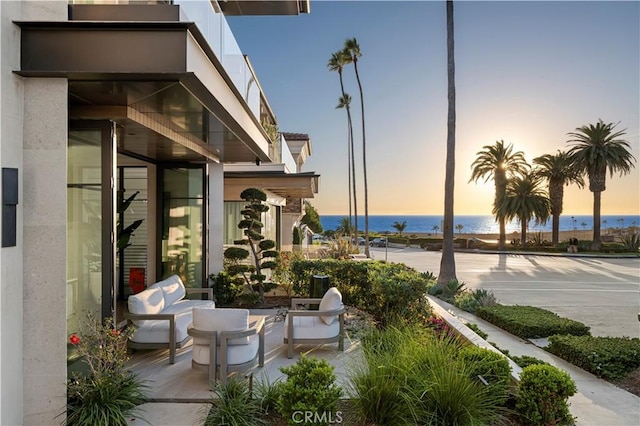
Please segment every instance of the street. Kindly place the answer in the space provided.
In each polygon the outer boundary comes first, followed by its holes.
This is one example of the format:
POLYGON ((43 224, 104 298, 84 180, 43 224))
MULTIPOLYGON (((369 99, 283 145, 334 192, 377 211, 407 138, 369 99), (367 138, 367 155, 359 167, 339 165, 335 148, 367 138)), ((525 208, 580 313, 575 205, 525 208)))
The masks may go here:
MULTIPOLYGON (((457 279, 471 289, 481 288, 493 291, 500 303, 510 305, 530 305, 547 309, 565 317, 580 321, 591 327, 591 334, 601 336, 619 336, 640 337, 640 323, 637 318, 640 311, 640 258, 608 258, 552 256, 521 254, 492 254, 455 252, 457 279)), ((404 263, 421 271, 429 271, 437 275, 440 267, 441 252, 432 252, 414 248, 389 248, 386 252, 387 261, 404 263)), ((371 257, 377 260, 385 260, 385 248, 370 248, 371 257)))

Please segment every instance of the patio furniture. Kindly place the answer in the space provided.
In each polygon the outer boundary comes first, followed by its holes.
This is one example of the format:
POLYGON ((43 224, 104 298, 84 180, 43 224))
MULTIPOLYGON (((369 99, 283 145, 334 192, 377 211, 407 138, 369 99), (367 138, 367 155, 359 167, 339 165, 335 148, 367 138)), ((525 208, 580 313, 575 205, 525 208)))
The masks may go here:
POLYGON ((258 364, 261 368, 264 364, 264 343, 265 333, 264 328, 265 316, 255 315, 249 315, 249 311, 245 309, 212 309, 199 307, 193 309, 193 322, 188 328, 187 333, 193 337, 192 354, 192 368, 208 368, 210 383, 214 383, 218 375, 221 382, 225 383, 230 372, 237 371, 247 371, 258 364))
POLYGON ((300 344, 315 345, 338 342, 338 349, 344 351, 344 316, 345 310, 342 300, 342 296, 336 287, 331 287, 322 298, 300 298, 292 299, 291 304, 292 309, 288 311, 283 327, 284 341, 287 345, 287 358, 293 358, 293 344, 300 344), (303 304, 315 304, 319 303, 319 310, 297 310, 296 307, 303 304))
POLYGON ((154 349, 169 348, 169 364, 175 363, 176 348, 182 348, 191 338, 187 332, 187 327, 192 321, 192 311, 194 307, 200 307, 215 308, 212 289, 194 288, 185 288, 179 276, 173 275, 168 278, 156 283, 139 293, 128 297, 128 311, 124 316, 135 328, 135 332, 128 342, 128 347, 132 349, 154 349), (191 300, 184 297, 189 293, 206 293, 209 300, 191 300))

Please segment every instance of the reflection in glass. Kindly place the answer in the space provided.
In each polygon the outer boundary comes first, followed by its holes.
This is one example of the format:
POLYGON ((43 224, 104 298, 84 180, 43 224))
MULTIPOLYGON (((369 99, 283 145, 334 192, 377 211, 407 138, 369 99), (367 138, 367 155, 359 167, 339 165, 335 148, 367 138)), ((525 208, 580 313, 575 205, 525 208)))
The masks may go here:
POLYGON ((67 208, 67 277, 66 290, 67 312, 67 329, 69 333, 77 332, 79 323, 86 317, 86 313, 90 312, 97 318, 101 317, 102 287, 102 260, 101 215, 102 204, 101 197, 101 130, 85 130, 83 131, 70 131, 68 143, 67 208))
POLYGON ((203 221, 204 217, 203 182, 203 168, 194 169, 178 168, 176 169, 165 169, 163 176, 163 193, 162 278, 175 274, 179 275, 186 287, 202 287, 203 259, 203 221))

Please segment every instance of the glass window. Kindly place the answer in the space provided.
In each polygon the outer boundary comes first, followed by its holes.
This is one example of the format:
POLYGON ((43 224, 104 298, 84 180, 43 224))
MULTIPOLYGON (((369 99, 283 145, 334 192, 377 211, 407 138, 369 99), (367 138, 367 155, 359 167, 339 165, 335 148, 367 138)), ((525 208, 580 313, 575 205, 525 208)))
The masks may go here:
POLYGON ((204 170, 200 168, 195 169, 177 168, 175 169, 165 169, 163 173, 163 193, 162 278, 175 274, 179 275, 186 287, 203 287, 203 245, 204 217, 203 182, 204 170))
POLYGON ((101 226, 102 221, 101 180, 101 144, 102 132, 98 130, 69 131, 68 148, 67 203, 67 278, 66 289, 67 311, 67 328, 69 333, 78 331, 79 321, 83 321, 89 311, 96 318, 101 318, 102 292, 102 249, 101 226))

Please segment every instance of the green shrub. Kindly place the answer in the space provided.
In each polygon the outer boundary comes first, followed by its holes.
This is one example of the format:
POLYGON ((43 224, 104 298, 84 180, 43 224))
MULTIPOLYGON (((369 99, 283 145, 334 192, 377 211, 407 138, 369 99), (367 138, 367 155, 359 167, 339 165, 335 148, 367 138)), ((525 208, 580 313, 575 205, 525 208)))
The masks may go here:
POLYGON ((549 338, 548 351, 600 377, 607 379, 620 379, 640 366, 640 339, 624 337, 564 336, 554 335, 549 338))
POLYGON ((454 297, 454 305, 459 308, 467 312, 474 313, 479 306, 480 306, 477 300, 472 293, 467 291, 468 292, 462 292, 458 294, 454 297))
POLYGON ((259 400, 252 398, 249 386, 246 380, 239 379, 235 377, 231 377, 225 384, 218 382, 214 390, 215 397, 212 401, 213 405, 204 422, 204 426, 217 426, 221 425, 238 426, 255 426, 267 424, 265 420, 261 418, 262 412, 259 400))
POLYGON ((465 325, 472 330, 479 336, 483 339, 485 340, 488 338, 488 334, 483 331, 474 323, 466 323, 465 325))
POLYGON ((393 317, 402 317, 413 320, 418 321, 430 314, 430 308, 424 296, 431 282, 428 277, 403 264, 395 264, 378 261, 362 262, 357 262, 346 260, 308 260, 296 259, 291 262, 291 270, 294 282, 293 289, 297 294, 308 294, 309 283, 313 275, 328 275, 332 285, 336 286, 341 293, 345 304, 354 306, 372 315, 376 321, 384 323, 393 317))
POLYGON ((481 307, 487 307, 494 306, 498 304, 497 299, 492 291, 484 289, 477 289, 472 292, 473 296, 481 307))
POLYGON ((535 426, 565 424, 573 424, 573 418, 570 414, 567 399, 575 394, 577 390, 575 383, 567 373, 549 365, 531 365, 523 369, 520 376, 520 382, 516 399, 516 411, 524 424, 535 426))
POLYGON ((243 292, 242 280, 239 284, 237 280, 230 277, 228 273, 222 271, 217 274, 212 274, 208 277, 212 284, 211 286, 213 290, 214 299, 218 305, 226 305, 231 303, 243 292))
POLYGON ((525 355, 521 356, 513 356, 509 357, 520 367, 523 368, 527 367, 531 365, 549 365, 548 363, 537 358, 531 356, 525 355))
POLYGON ((276 267, 272 272, 272 280, 276 282, 286 293, 288 297, 292 297, 294 293, 294 275, 291 269, 291 265, 294 260, 302 260, 303 256, 301 252, 297 251, 290 252, 288 251, 283 251, 277 258, 277 263, 276 267))
MULTIPOLYGON (((280 396, 277 403, 277 410, 287 421, 290 426, 299 424, 293 417, 293 413, 297 411, 317 413, 320 417, 324 414, 327 419, 331 417, 330 413, 336 414, 337 404, 342 394, 342 389, 335 383, 336 379, 333 369, 325 360, 320 360, 314 357, 307 357, 302 355, 296 364, 289 367, 281 367, 279 371, 287 375, 287 379, 279 386, 280 396)), ((317 422, 314 424, 329 424, 325 422, 317 422)))
POLYGON ((481 307, 476 310, 476 315, 509 332, 524 339, 533 338, 546 337, 556 334, 589 335, 589 327, 579 322, 561 317, 554 313, 544 309, 528 306, 517 306, 498 305, 490 307, 481 307))
POLYGON ((459 353, 459 358, 463 360, 470 365, 470 378, 473 380, 479 379, 478 375, 487 382, 489 386, 493 387, 493 394, 497 397, 500 404, 504 404, 507 400, 509 391, 509 386, 511 378, 511 368, 507 358, 501 354, 490 350, 471 345, 462 349, 459 353))
POLYGON ((369 289, 359 298, 363 304, 359 308, 363 309, 372 315, 374 319, 383 325, 396 318, 401 318, 407 321, 420 322, 431 315, 430 305, 424 295, 427 290, 427 281, 416 271, 397 264, 374 263, 369 266, 368 273, 369 289))

